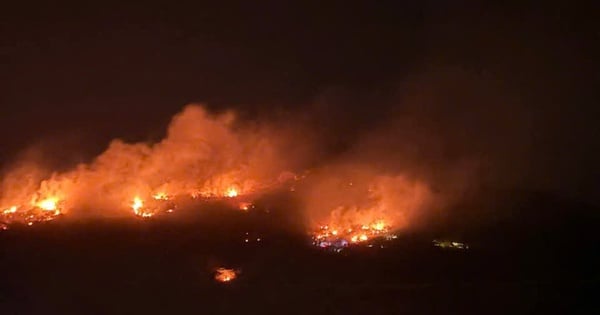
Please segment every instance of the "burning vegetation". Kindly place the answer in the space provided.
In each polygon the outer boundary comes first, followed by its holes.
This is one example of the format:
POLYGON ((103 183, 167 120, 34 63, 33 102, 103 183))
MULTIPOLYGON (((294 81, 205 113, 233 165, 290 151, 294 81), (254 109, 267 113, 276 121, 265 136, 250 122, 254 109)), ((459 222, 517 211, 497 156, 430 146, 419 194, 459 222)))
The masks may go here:
MULTIPOLYGON (((175 207, 174 199, 184 196, 201 199, 236 198, 277 184, 278 175, 287 168, 274 143, 279 138, 265 129, 237 126, 234 114, 230 112, 219 115, 210 115, 200 106, 188 106, 172 120, 165 139, 155 144, 139 143, 129 144, 119 140, 113 141, 105 152, 88 164, 81 164, 70 171, 44 176, 45 171, 34 165, 24 163, 4 176, 1 188, 2 221, 11 222, 32 222, 49 220, 60 214, 82 211, 93 211, 92 215, 118 215, 128 212, 139 217, 151 217, 159 213, 172 212, 175 207)), ((249 204, 239 207, 249 208, 249 204)))
MULTIPOLYGON (((262 194, 282 190, 299 197, 302 201, 309 232, 316 246, 324 248, 342 248, 358 244, 369 244, 374 241, 395 238, 394 232, 405 228, 418 214, 430 198, 431 193, 427 185, 420 181, 401 174, 385 172, 363 165, 337 163, 332 167, 322 167, 309 172, 297 167, 296 158, 289 156, 288 135, 281 131, 266 127, 248 126, 236 123, 236 116, 230 112, 217 115, 209 114, 200 106, 188 106, 171 120, 166 137, 158 143, 127 143, 115 139, 103 153, 87 164, 81 164, 66 172, 48 174, 36 165, 24 163, 5 175, 1 184, 0 221, 4 224, 23 223, 28 224, 52 220, 63 214, 70 216, 84 213, 89 216, 129 216, 147 219, 174 212, 180 201, 221 201, 235 209, 249 211, 255 208, 254 201, 262 194)), ((234 274, 224 272, 231 278, 234 274)))
POLYGON ((335 251, 341 251, 342 249, 355 244, 368 243, 369 241, 380 240, 389 240, 397 238, 396 234, 391 233, 391 227, 382 220, 380 220, 368 225, 357 226, 346 228, 331 227, 327 225, 321 226, 313 235, 313 244, 321 248, 329 248, 335 251))
MULTIPOLYGON (((14 222, 24 223, 30 226, 35 223, 53 220, 61 214, 60 200, 58 198, 50 197, 37 202, 32 201, 28 207, 15 205, 5 209, 1 213, 2 221, 9 223, 14 222)), ((7 225, 3 223, 4 229, 7 229, 7 225)))

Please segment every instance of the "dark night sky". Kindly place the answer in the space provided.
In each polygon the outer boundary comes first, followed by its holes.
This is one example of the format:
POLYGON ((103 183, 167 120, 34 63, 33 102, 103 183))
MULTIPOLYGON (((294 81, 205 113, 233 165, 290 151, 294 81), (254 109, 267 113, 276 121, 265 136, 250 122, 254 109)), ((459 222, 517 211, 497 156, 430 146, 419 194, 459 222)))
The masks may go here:
MULTIPOLYGON (((526 133, 509 136, 526 138, 531 146, 528 164, 543 165, 532 172, 543 173, 571 174, 581 188, 597 192, 598 119, 599 46, 600 32, 595 7, 572 5, 510 7, 465 1, 395 1, 358 4, 345 1, 326 5, 295 5, 274 1, 263 5, 238 4, 150 5, 121 4, 33 5, 29 3, 2 9, 0 27, 1 132, 2 161, 6 162, 20 150, 37 143, 58 143, 61 150, 55 154, 69 161, 89 158, 103 150, 109 140, 116 137, 132 140, 156 139, 162 135, 170 117, 189 102, 206 102, 212 109, 237 108, 250 117, 265 115, 270 112, 313 113, 312 122, 321 125, 336 121, 328 135, 343 131, 350 138, 377 125, 387 113, 398 111, 398 99, 414 90, 424 94, 447 93, 448 103, 440 106, 446 94, 434 99, 436 116, 449 110, 449 121, 460 111, 480 110, 492 113, 506 105, 492 101, 471 82, 491 81, 501 88, 503 97, 512 100, 533 119, 526 133), (465 74, 470 80, 430 79, 428 73, 446 73, 446 69, 465 74), (473 99, 473 104, 454 110, 455 102, 470 98, 473 90, 485 95, 473 99), (324 101, 332 104, 325 108, 314 105, 324 101)), ((478 133, 476 123, 465 132, 478 133)))

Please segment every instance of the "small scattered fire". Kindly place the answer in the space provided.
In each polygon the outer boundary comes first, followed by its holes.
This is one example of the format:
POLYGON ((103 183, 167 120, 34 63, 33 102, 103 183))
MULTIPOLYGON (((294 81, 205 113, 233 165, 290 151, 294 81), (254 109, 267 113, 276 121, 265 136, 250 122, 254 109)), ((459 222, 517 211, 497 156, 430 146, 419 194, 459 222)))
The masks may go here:
POLYGON ((164 193, 159 193, 152 195, 152 198, 145 200, 138 196, 134 197, 130 206, 136 216, 143 218, 149 218, 154 216, 158 214, 167 213, 172 213, 176 207, 174 202, 168 194, 164 193))
POLYGON ((4 209, 0 213, 0 221, 8 223, 22 223, 30 226, 37 222, 51 221, 61 214, 61 200, 57 197, 49 197, 36 202, 34 198, 29 207, 22 205, 13 205, 4 209))
POLYGON ((239 209, 242 210, 247 211, 251 208, 253 207, 252 203, 248 202, 240 202, 238 206, 239 209))
POLYGON ((313 235, 313 245, 323 248, 332 248, 340 250, 351 245, 367 242, 367 241, 380 238, 387 239, 392 239, 397 237, 391 233, 391 226, 383 220, 378 220, 370 224, 345 227, 322 225, 313 235))
POLYGON ((13 206, 4 210, 3 211, 2 213, 6 215, 8 214, 12 214, 16 213, 16 212, 18 208, 17 206, 13 206))
POLYGON ((224 186, 227 188, 222 188, 218 186, 207 188, 200 190, 194 190, 188 193, 193 199, 201 198, 206 199, 234 198, 250 193, 254 189, 241 189, 236 186, 224 186))
POLYGON ((219 268, 217 269, 214 277, 216 281, 223 282, 223 283, 232 281, 232 280, 236 279, 236 278, 238 274, 240 272, 234 269, 223 268, 219 268))
POLYGON ((169 196, 164 192, 160 192, 153 195, 153 198, 156 200, 169 200, 169 196))

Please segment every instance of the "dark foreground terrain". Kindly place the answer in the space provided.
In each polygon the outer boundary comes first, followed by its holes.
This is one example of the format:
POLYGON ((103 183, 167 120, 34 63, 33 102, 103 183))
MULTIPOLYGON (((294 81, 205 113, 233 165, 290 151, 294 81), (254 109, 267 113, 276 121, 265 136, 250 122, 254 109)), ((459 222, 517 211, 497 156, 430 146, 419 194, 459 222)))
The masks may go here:
MULTIPOLYGON (((452 234, 469 243, 470 250, 445 250, 432 246, 431 239, 442 236, 440 230, 398 235, 398 239, 385 243, 383 249, 377 246, 356 248, 337 253, 318 250, 299 229, 282 228, 289 224, 284 217, 273 212, 244 213, 215 207, 151 220, 113 219, 74 221, 68 218, 30 227, 16 226, 0 234, 2 282, 0 288, 0 314, 424 314, 596 314, 600 313, 599 241, 597 215, 580 216, 591 209, 547 216, 517 215, 452 234), (242 272, 235 281, 223 284, 213 280, 214 269, 221 266, 239 268, 242 272)), ((523 207, 544 207, 539 201, 523 207)), ((543 213, 551 210, 544 208, 528 212, 543 213)), ((568 207, 572 205, 552 205, 556 207, 568 207)))

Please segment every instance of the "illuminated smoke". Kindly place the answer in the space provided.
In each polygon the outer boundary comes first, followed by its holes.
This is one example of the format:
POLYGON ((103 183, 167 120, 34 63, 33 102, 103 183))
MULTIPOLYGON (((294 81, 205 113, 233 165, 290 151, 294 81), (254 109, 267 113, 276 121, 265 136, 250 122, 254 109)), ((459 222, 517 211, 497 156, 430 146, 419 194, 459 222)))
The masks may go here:
POLYGON ((356 243, 365 241, 375 236, 383 236, 391 231, 409 228, 413 221, 421 215, 432 198, 432 194, 427 186, 420 181, 411 179, 403 175, 384 175, 368 167, 353 165, 346 165, 326 169, 310 178, 305 196, 309 226, 313 228, 318 227, 314 232, 316 237, 335 238, 341 238, 350 243, 356 243))
POLYGON ((157 143, 126 143, 120 140, 113 140, 106 150, 90 163, 79 165, 70 171, 52 174, 44 179, 44 173, 37 165, 24 163, 4 176, 2 183, 2 197, 0 205, 5 212, 18 211, 28 211, 32 208, 64 212, 86 211, 94 215, 118 215, 122 213, 133 213, 143 216, 152 216, 145 205, 154 200, 167 200, 168 196, 219 197, 232 197, 258 191, 275 184, 280 173, 287 170, 286 159, 281 156, 276 145, 282 138, 282 131, 274 132, 263 126, 242 126, 237 124, 235 115, 231 112, 215 115, 208 114, 203 107, 191 105, 173 118, 169 126, 166 138, 157 143))

